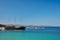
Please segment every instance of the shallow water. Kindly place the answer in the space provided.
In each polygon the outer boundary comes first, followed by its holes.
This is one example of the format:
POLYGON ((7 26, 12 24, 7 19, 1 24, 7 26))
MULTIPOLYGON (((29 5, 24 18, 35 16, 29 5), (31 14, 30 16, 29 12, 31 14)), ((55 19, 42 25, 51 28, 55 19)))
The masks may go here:
POLYGON ((0 40, 60 40, 60 29, 58 27, 59 30, 56 29, 56 28, 53 30, 52 31, 49 27, 49 29, 46 29, 42 30, 38 29, 34 30, 36 29, 32 30, 20 30, 22 31, 17 30, 5 31, 0 31, 0 40))

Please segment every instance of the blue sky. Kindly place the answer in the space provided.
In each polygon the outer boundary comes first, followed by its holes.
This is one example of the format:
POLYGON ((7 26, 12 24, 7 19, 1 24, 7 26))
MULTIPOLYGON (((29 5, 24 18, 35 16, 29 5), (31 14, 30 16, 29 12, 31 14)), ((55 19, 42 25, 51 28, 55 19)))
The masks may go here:
POLYGON ((60 1, 58 0, 0 0, 0 23, 3 24, 14 24, 27 25, 45 25, 48 26, 46 25, 51 26, 56 26, 54 25, 59 26, 60 26, 60 1), (15 21, 15 19, 16 19, 16 20, 15 21))

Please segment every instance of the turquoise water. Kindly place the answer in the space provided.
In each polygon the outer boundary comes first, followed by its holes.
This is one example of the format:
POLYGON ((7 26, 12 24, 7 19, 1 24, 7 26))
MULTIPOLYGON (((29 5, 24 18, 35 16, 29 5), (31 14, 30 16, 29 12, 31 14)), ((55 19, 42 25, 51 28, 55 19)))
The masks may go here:
POLYGON ((42 33, 36 32, 32 32, 20 31, 4 31, 0 32, 0 40, 60 40, 60 34, 50 33, 42 33))

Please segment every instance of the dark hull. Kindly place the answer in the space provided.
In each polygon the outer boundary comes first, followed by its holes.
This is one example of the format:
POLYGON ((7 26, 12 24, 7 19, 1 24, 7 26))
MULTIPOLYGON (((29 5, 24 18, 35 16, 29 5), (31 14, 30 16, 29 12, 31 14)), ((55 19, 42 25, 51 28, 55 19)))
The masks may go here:
POLYGON ((6 30, 25 30, 25 27, 20 27, 18 28, 6 28, 6 30))
POLYGON ((21 27, 19 28, 15 28, 15 30, 25 30, 25 27, 21 27))

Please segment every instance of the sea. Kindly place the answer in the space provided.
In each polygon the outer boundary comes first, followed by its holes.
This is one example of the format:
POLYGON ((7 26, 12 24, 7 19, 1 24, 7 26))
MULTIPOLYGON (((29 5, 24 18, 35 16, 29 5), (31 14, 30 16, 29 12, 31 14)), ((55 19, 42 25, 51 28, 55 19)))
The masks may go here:
POLYGON ((0 31, 0 40, 60 40, 60 27, 27 27, 26 30, 8 30, 0 31))

